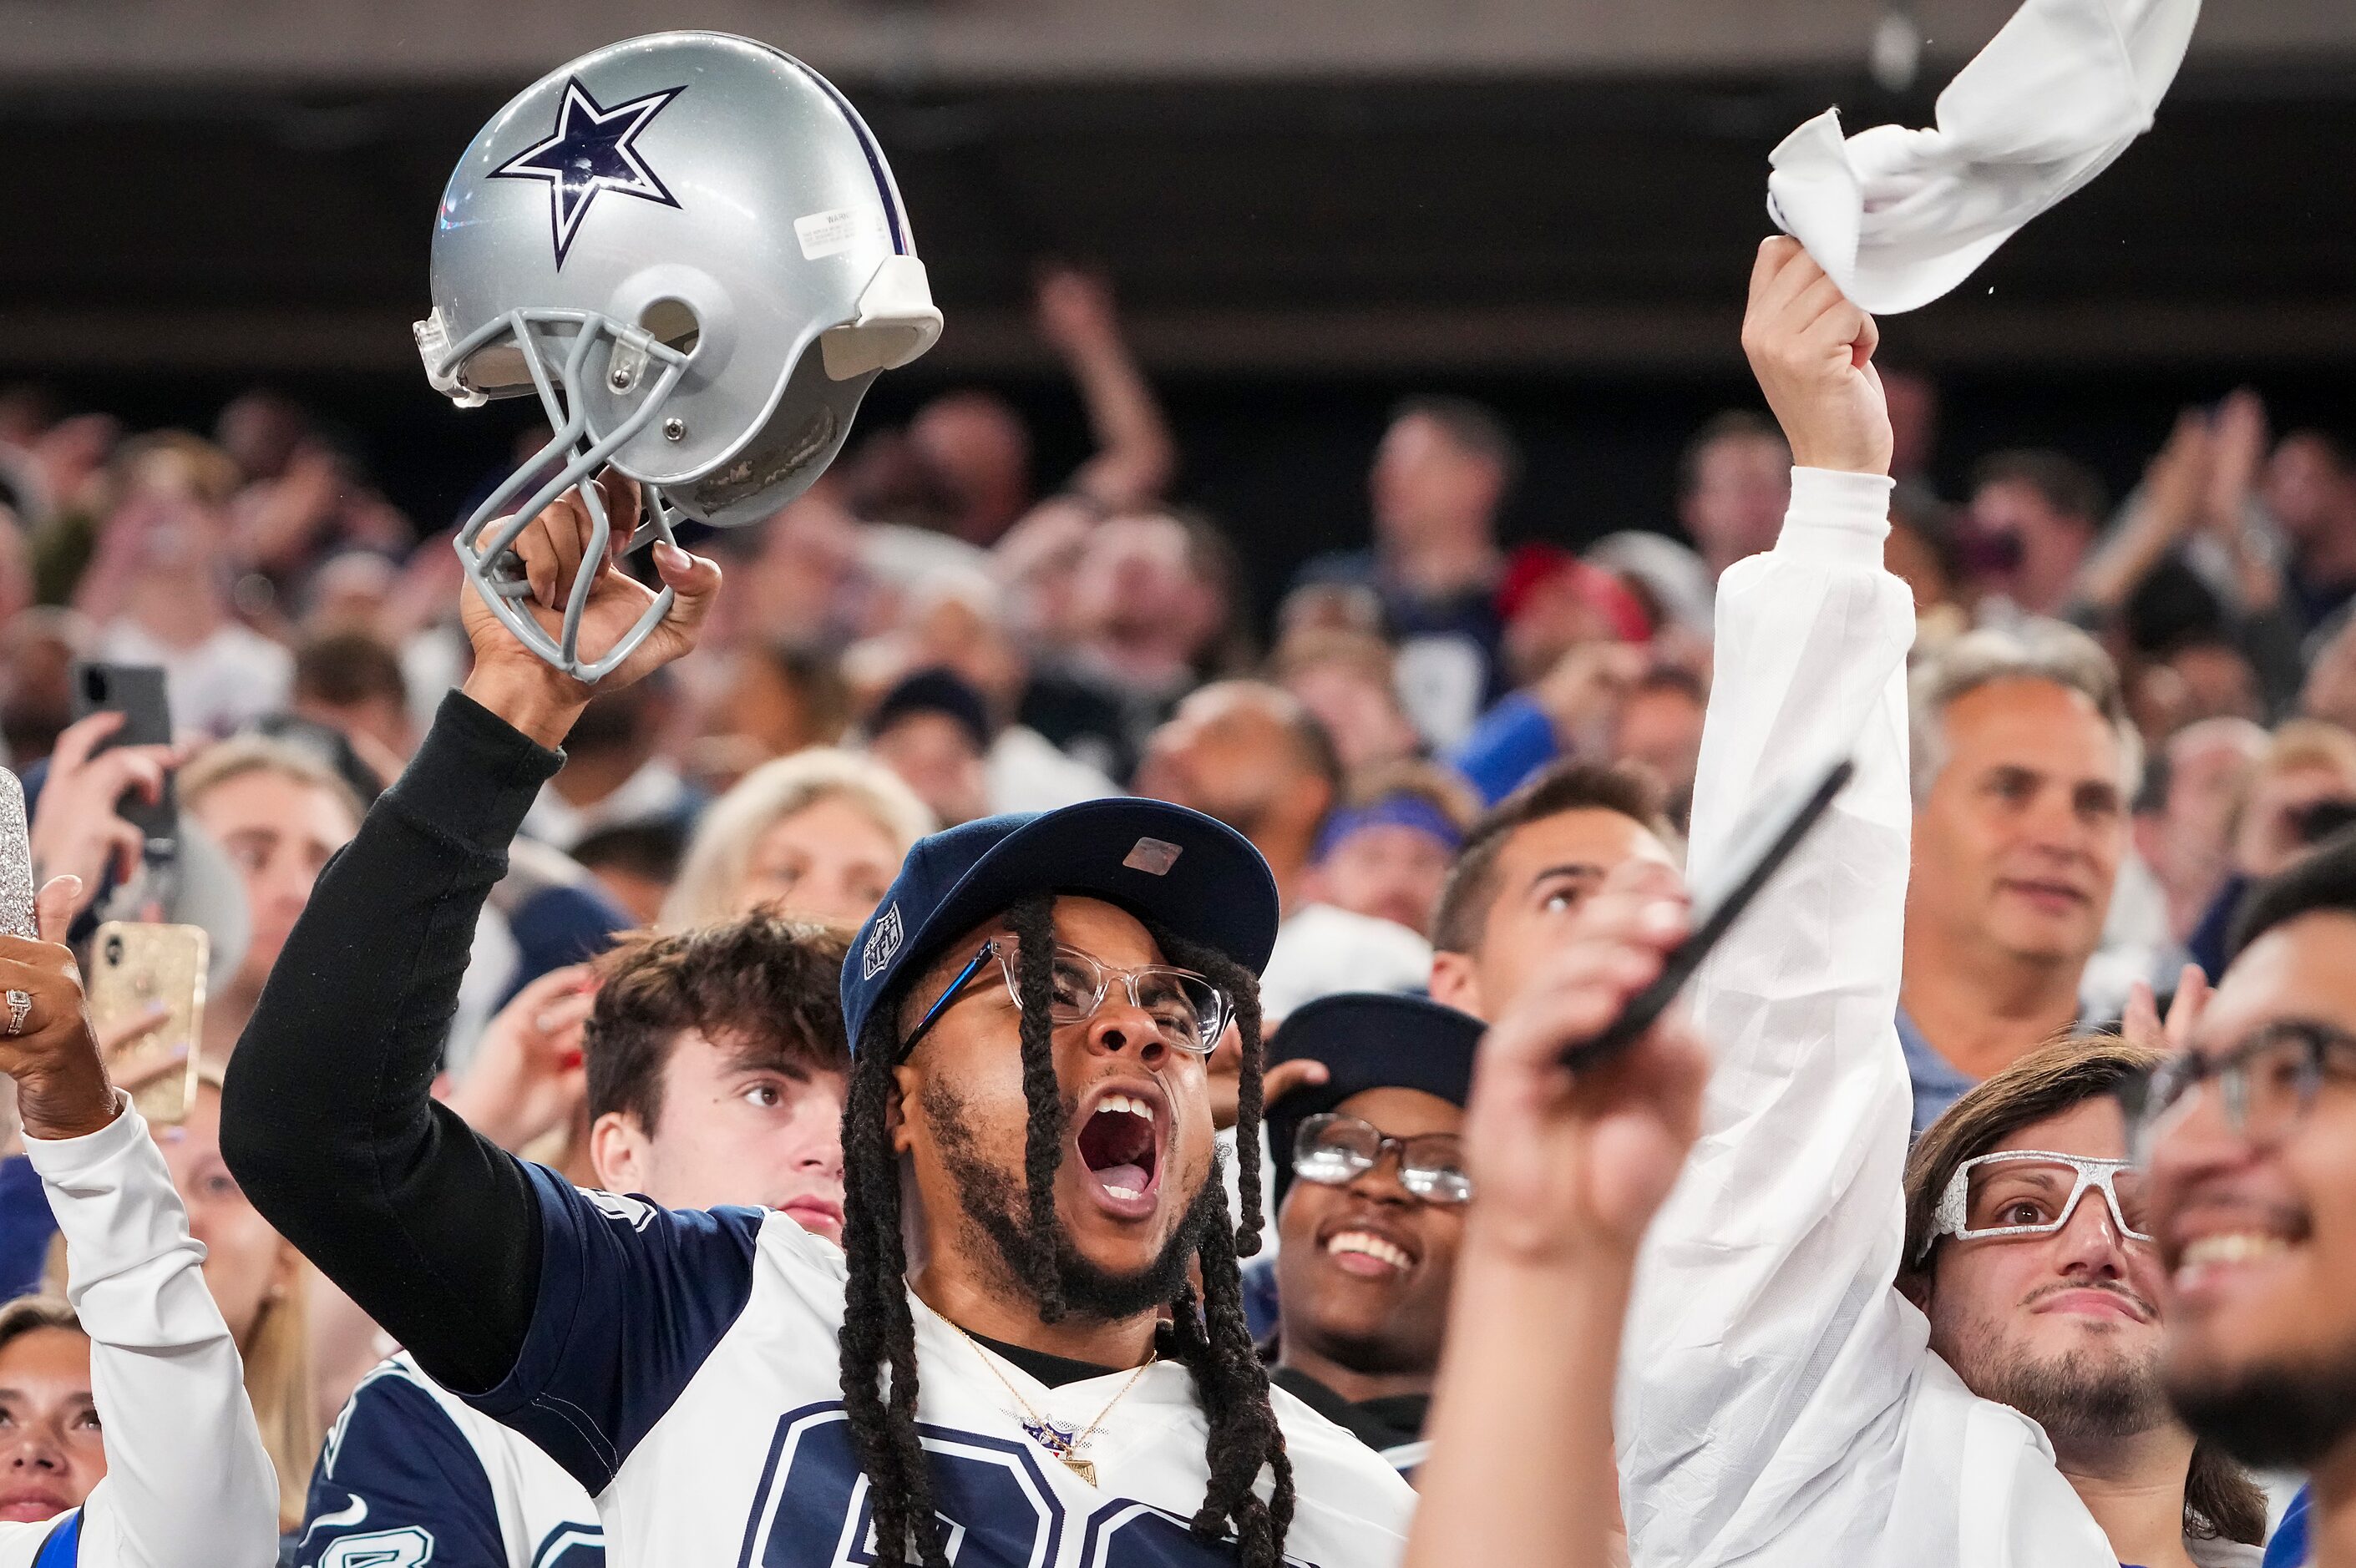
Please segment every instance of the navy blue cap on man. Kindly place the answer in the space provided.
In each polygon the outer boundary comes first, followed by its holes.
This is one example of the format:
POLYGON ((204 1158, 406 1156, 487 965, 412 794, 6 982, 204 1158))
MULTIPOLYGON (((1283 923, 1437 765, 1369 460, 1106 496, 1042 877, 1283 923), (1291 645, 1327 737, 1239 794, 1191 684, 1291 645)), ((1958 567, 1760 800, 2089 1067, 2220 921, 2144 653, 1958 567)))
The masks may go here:
POLYGON ((1331 1111, 1359 1093, 1376 1088, 1418 1089, 1462 1107, 1469 1096, 1475 1054, 1485 1027, 1482 1020, 1424 997, 1392 993, 1341 993, 1319 998, 1291 1012, 1269 1044, 1269 1063, 1310 1058, 1328 1068, 1326 1082, 1298 1086, 1267 1109, 1275 1200, 1280 1205, 1293 1178, 1294 1140, 1301 1123, 1312 1115, 1331 1111))
POLYGON ((1280 909, 1274 880, 1259 852, 1240 834, 1202 813, 1160 801, 1117 797, 1088 801, 1049 812, 991 816, 928 836, 916 843, 879 907, 854 938, 840 982, 848 1033, 855 1052, 870 1015, 905 976, 919 972, 949 941, 1033 894, 1046 892, 1099 898, 1179 935, 1217 950, 1257 975, 1273 945, 1280 909))

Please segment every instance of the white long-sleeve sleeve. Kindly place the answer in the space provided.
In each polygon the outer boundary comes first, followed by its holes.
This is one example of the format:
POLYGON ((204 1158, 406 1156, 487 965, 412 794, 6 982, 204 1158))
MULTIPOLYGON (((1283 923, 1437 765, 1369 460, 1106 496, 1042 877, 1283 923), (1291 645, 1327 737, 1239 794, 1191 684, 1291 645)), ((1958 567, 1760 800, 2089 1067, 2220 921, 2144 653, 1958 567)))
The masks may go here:
POLYGON ((1826 820, 1696 978, 1695 1021, 1717 1056, 1698 1147, 1647 1240, 1623 1355, 1618 1422, 1626 1519, 1638 1565, 1843 1564, 1849 1568, 2002 1568, 2002 1564, 2115 1563, 2030 1422, 1970 1394, 1927 1347, 1927 1323, 1892 1286, 1903 1236, 1901 1179, 1910 1127, 1909 1082, 1895 1031, 1912 817, 1904 664, 1915 625, 1909 591, 1881 567, 1889 480, 1798 469, 1779 545, 1729 570, 1718 593, 1717 674, 1700 758, 1689 865, 1697 882, 1718 870, 1742 808, 1761 792, 1846 751, 1858 773, 1826 820))
MULTIPOLYGON (((275 1559, 278 1489, 244 1389, 239 1351, 201 1276, 204 1248, 193 1240, 167 1168, 143 1120, 126 1103, 117 1119, 98 1132, 66 1140, 25 1139, 68 1246, 69 1296, 91 1339, 92 1394, 103 1429, 109 1471, 82 1506, 76 1563, 83 1568, 264 1568, 275 1559)), ((52 1526, 11 1526, 0 1538, 0 1568, 31 1563, 52 1526)))

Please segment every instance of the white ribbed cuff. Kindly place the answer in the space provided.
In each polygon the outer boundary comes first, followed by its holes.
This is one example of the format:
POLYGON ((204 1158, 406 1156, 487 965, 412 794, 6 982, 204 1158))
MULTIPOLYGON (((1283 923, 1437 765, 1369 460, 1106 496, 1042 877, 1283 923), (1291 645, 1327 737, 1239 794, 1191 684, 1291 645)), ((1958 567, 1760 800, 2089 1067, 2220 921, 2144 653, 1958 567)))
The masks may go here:
POLYGON ((1881 545, 1889 531, 1889 511, 1895 481, 1885 475, 1795 466, 1792 471, 1790 504, 1776 549, 1782 552, 1835 557, 1879 563, 1881 545))
POLYGON ((115 1119, 94 1132, 70 1138, 42 1139, 27 1133, 23 1136, 24 1148, 35 1170, 48 1183, 72 1187, 78 1179, 148 1136, 146 1125, 123 1089, 114 1089, 117 1109, 115 1119))

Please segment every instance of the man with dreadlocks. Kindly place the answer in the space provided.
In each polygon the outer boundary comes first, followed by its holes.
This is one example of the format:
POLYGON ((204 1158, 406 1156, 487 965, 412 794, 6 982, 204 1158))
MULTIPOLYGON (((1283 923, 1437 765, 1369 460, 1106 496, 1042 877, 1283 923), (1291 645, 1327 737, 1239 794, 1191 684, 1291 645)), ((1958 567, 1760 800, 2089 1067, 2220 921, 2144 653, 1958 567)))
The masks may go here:
MULTIPOLYGON (((584 1192, 481 1140, 428 1093, 477 918, 514 832, 593 688, 540 662, 467 590, 476 664, 410 767, 321 880, 239 1049, 224 1100, 224 1154, 259 1208, 453 1393, 529 1435, 594 1494, 614 1563, 776 1568, 855 1563, 1109 1568, 1390 1564, 1400 1553, 1413 1495, 1375 1453, 1267 1381, 1245 1329, 1236 1260, 1258 1246, 1260 1048, 1256 980, 1279 918, 1274 880, 1248 841, 1208 817, 1163 803, 1122 799, 969 824, 921 841, 851 951, 840 987, 854 1060, 844 1121, 845 1249, 763 1210, 667 1211, 639 1199, 584 1192), (1237 1102, 1246 1224, 1229 1222, 1215 1147, 1208 1057, 1231 1026, 1241 1040, 1237 1102)), ((553 625, 575 570, 593 571, 584 647, 607 646, 652 601, 610 558, 583 564, 588 519, 572 496, 546 511, 519 542, 538 614, 553 625)), ((688 650, 718 584, 717 568, 661 544, 655 564, 677 600, 652 638, 594 689, 621 686, 688 650)), ((423 1561, 394 1531, 376 1541, 389 1563, 423 1561)), ((636 499, 618 485, 607 502, 626 537, 636 499)))

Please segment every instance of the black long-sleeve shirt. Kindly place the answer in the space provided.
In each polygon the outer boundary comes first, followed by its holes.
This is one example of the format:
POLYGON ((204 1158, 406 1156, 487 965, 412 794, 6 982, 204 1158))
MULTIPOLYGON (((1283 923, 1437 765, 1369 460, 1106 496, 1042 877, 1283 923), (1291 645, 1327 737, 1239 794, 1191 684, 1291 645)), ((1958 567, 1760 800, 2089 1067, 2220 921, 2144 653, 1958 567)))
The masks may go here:
POLYGON ((432 1099, 430 1092, 484 901, 506 869, 506 850, 541 787, 563 761, 462 694, 450 694, 412 763, 321 875, 236 1050, 225 1083, 221 1134, 224 1157, 259 1211, 444 1384, 464 1393, 491 1390, 511 1371, 526 1340, 539 1285, 542 1240, 537 1207, 522 1166, 432 1099))

